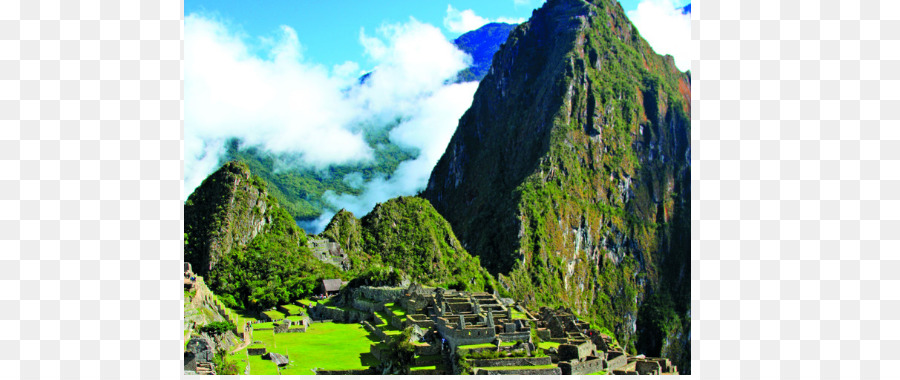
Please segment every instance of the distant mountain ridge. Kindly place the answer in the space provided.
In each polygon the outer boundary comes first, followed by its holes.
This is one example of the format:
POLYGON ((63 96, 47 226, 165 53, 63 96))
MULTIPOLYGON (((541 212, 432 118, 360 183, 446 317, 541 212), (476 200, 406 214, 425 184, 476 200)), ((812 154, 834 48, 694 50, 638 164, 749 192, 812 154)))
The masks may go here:
POLYGON ((498 51, 500 47, 507 39, 510 33, 518 24, 498 23, 489 23, 473 31, 468 32, 462 35, 453 41, 454 45, 464 52, 470 55, 473 59, 473 64, 459 76, 459 81, 480 81, 489 71, 494 54, 498 51))

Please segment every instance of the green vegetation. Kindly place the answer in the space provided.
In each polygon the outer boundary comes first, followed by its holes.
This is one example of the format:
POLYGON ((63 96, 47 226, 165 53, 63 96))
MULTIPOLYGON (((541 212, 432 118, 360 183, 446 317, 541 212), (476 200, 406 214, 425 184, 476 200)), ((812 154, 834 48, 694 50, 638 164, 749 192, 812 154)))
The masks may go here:
POLYGON ((345 251, 349 251, 353 267, 373 268, 364 274, 379 280, 366 282, 397 283, 401 275, 408 275, 411 280, 430 286, 442 286, 461 290, 480 291, 493 291, 496 287, 492 276, 482 268, 478 259, 470 255, 456 238, 450 226, 428 201, 417 197, 399 197, 377 205, 368 215, 357 221, 352 214, 344 212, 337 215, 321 235, 339 243, 345 251), (394 272, 388 271, 387 267, 394 267, 394 272))
MULTIPOLYGON (((338 370, 365 369, 378 363, 369 353, 369 346, 373 341, 369 339, 369 333, 359 324, 315 323, 310 326, 306 333, 294 333, 276 334, 272 331, 254 331, 252 339, 262 341, 269 351, 287 355, 292 363, 286 368, 281 370, 282 375, 312 375, 314 369, 338 370)), ((257 371, 257 366, 251 361, 251 374, 256 375, 278 373, 265 373, 267 367, 263 366, 263 371, 257 371)))
POLYGON ((280 305, 288 311, 288 315, 299 315, 303 314, 303 310, 300 306, 291 304, 285 304, 287 305, 280 305))
POLYGON ((215 367, 217 375, 239 375, 239 363, 227 354, 225 350, 219 349, 215 354, 213 360, 215 367))
POLYGON ((414 327, 408 327, 399 334, 392 337, 387 347, 388 355, 387 363, 380 363, 379 366, 383 368, 389 365, 391 374, 395 374, 402 375, 409 374, 410 368, 414 362, 414 358, 415 346, 409 341, 414 327))
POLYGON ((253 325, 253 329, 256 331, 257 330, 269 330, 274 328, 274 322, 261 322, 263 323, 258 323, 253 325))
POLYGON ((557 342, 543 341, 541 342, 540 343, 540 347, 545 348, 543 349, 550 348, 557 348, 558 350, 559 345, 561 344, 557 342))
POLYGON ((199 328, 200 331, 209 334, 213 335, 217 335, 222 334, 228 331, 235 329, 235 325, 231 323, 222 321, 224 322, 212 322, 199 328))
POLYGON ((298 227, 291 217, 267 192, 263 181, 251 175, 247 165, 231 161, 208 177, 191 195, 185 205, 185 230, 189 238, 185 246, 185 258, 199 274, 204 276, 210 288, 226 306, 232 309, 263 310, 311 294, 319 279, 338 277, 338 269, 315 259, 306 246, 306 233, 298 227), (263 223, 262 231, 252 236, 263 223))
POLYGON ((597 372, 596 372, 588 374, 586 375, 605 375, 608 373, 605 371, 599 371, 597 372))
MULTIPOLYGON (((512 298, 519 299, 528 307, 568 305, 585 320, 610 330, 622 341, 630 327, 622 321, 638 317, 638 335, 655 329, 651 336, 673 338, 640 340, 637 350, 652 355, 660 351, 661 342, 687 342, 689 295, 690 212, 690 76, 677 70, 671 59, 655 54, 614 1, 602 0, 580 8, 568 2, 549 2, 533 15, 533 21, 514 30, 494 61, 504 75, 487 75, 469 111, 464 116, 442 159, 436 165, 424 195, 453 226, 454 232, 493 274, 512 298), (660 313, 639 311, 645 295, 658 291, 673 301, 659 303, 660 313), (576 15, 583 15, 586 28, 570 28, 558 23, 576 15), (667 322, 641 322, 641 318, 659 314, 667 322)), ((623 344, 624 348, 636 343, 634 334, 623 344)))
POLYGON ((401 162, 417 158, 419 153, 414 150, 402 148, 389 140, 389 132, 399 124, 401 120, 396 120, 383 127, 371 126, 364 129, 364 138, 374 152, 374 159, 370 161, 317 168, 303 164, 302 156, 290 154, 275 154, 255 146, 246 146, 240 141, 235 139, 228 142, 223 161, 240 161, 249 166, 250 171, 269 184, 268 190, 283 206, 293 218, 299 221, 317 219, 325 208, 335 209, 324 197, 326 190, 338 195, 345 194, 360 195, 363 189, 361 185, 377 177, 389 178, 401 162))
POLYGON ((267 310, 269 311, 264 311, 262 314, 267 318, 270 320, 275 321, 281 320, 285 318, 285 314, 279 311, 275 310, 267 310))

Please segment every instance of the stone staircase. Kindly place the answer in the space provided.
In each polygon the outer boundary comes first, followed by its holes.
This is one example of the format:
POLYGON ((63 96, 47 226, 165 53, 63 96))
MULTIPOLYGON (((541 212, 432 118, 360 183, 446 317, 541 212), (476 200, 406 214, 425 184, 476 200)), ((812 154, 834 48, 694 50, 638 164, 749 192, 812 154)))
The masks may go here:
POLYGON ((198 363, 196 367, 196 373, 199 375, 216 375, 213 363, 198 363))

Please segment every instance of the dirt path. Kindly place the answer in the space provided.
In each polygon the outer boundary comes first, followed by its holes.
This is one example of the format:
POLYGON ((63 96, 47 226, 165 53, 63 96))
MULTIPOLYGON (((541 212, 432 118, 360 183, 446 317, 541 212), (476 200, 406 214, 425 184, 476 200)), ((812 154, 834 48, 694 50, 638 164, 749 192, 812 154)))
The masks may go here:
POLYGON ((250 345, 251 343, 250 333, 249 330, 245 329, 243 333, 243 343, 232 351, 231 354, 234 354, 250 345))

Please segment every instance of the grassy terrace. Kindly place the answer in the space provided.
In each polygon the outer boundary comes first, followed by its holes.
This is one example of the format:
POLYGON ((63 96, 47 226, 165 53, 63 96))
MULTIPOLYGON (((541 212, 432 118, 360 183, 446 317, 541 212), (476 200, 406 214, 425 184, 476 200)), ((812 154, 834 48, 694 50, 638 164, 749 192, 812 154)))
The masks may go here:
MULTIPOLYGON (((310 326, 306 333, 294 333, 276 334, 272 331, 254 331, 252 339, 262 341, 269 351, 289 356, 291 364, 279 371, 283 375, 314 375, 313 369, 340 370, 363 369, 378 364, 374 357, 369 353, 369 347, 373 339, 365 329, 359 324, 317 323, 310 326)), ((250 361, 251 375, 277 374, 277 371, 271 373, 268 365, 275 366, 269 360, 262 364, 257 361, 250 361)), ((257 360, 262 360, 256 355, 257 360)))
POLYGON ((238 369, 239 367, 240 374, 243 374, 243 370, 249 362, 253 374, 258 375, 277 375, 279 374, 277 366, 271 361, 262 359, 260 354, 251 356, 247 354, 247 349, 245 348, 230 356, 231 359, 239 362, 238 369))
POLYGON ((539 348, 545 348, 543 349, 550 348, 558 348, 560 344, 560 343, 555 342, 543 341, 538 344, 539 348))
MULTIPOLYGON (((458 346, 458 349, 468 349, 487 348, 496 347, 496 345, 492 343, 482 343, 484 344, 464 345, 458 346)), ((504 342, 506 341, 500 343, 501 346, 512 346, 516 344, 516 342, 504 342)))
POLYGON ((588 374, 586 375, 605 375, 608 373, 605 371, 601 371, 597 372, 588 374))
POLYGON ((406 312, 398 305, 394 303, 386 303, 385 305, 394 315, 402 318, 406 316, 406 312))
POLYGON ((266 311, 262 313, 265 317, 273 321, 280 320, 285 318, 285 314, 276 310, 269 310, 271 311, 266 311))
POLYGON ((289 320, 294 322, 302 320, 304 316, 302 315, 293 315, 291 316, 287 316, 285 319, 289 320))
POLYGON ((527 318, 526 314, 523 313, 519 311, 514 308, 511 308, 511 312, 513 320, 514 319, 525 319, 527 318))
POLYGON ((273 329, 274 327, 274 323, 272 322, 262 322, 264 323, 259 323, 252 325, 254 330, 258 330, 273 329))
POLYGON ((300 315, 303 313, 303 309, 298 305, 289 304, 280 306, 288 310, 288 315, 300 315))

